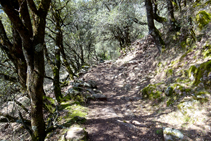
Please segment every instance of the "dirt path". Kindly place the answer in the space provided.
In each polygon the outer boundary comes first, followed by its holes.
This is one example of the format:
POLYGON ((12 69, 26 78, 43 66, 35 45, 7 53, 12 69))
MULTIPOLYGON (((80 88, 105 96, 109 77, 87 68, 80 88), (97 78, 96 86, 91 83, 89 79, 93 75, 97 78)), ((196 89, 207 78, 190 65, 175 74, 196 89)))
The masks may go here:
MULTIPOLYGON (((90 141, 164 141, 162 129, 166 127, 180 130, 184 135, 184 140, 193 141, 198 141, 211 140, 210 108, 211 110, 210 102, 202 105, 194 106, 195 110, 188 115, 188 117, 179 110, 177 110, 177 106, 167 106, 166 98, 162 103, 155 99, 153 100, 143 100, 140 90, 151 83, 158 83, 161 81, 168 83, 168 79, 164 80, 161 76, 165 75, 164 69, 158 75, 156 71, 156 66, 159 61, 155 62, 155 57, 157 54, 156 48, 150 40, 143 40, 142 44, 135 46, 133 51, 127 54, 127 56, 121 58, 114 62, 107 62, 99 64, 90 68, 88 72, 83 77, 83 79, 96 81, 99 90, 101 90, 103 94, 107 96, 107 101, 91 101, 88 105, 89 111, 85 127, 89 135, 90 141)), ((163 55, 163 59, 167 58, 166 63, 170 62, 168 54, 163 55)))
POLYGON ((140 101, 141 101, 140 89, 147 85, 150 82, 144 78, 145 73, 148 73, 153 67, 151 61, 152 57, 148 59, 148 62, 145 61, 146 57, 149 56, 150 52, 138 56, 135 51, 134 53, 129 54, 129 58, 126 60, 121 60, 121 62, 111 63, 113 62, 108 62, 100 64, 96 67, 92 67, 91 69, 84 77, 85 80, 92 80, 96 81, 98 85, 98 89, 102 91, 103 94, 107 96, 108 100, 106 101, 91 101, 88 106, 90 110, 89 110, 86 128, 89 134, 90 141, 148 141, 162 141, 163 139, 162 134, 156 134, 156 130, 158 130, 157 123, 153 121, 156 114, 149 112, 147 108, 142 105, 140 101))

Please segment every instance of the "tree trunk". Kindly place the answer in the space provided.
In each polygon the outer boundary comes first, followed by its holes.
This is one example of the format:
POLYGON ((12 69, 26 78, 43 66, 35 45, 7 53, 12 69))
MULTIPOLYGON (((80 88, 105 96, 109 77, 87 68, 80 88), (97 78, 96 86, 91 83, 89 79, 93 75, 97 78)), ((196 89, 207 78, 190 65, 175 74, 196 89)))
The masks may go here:
MULTIPOLYGON (((44 141, 46 134, 45 129, 45 125, 43 117, 43 97, 44 93, 43 89, 44 69, 44 59, 43 48, 45 31, 46 19, 47 14, 51 1, 52 0, 40 0, 37 7, 33 0, 0 0, 0 3, 3 8, 4 12, 6 13, 10 20, 13 26, 15 32, 14 32, 13 36, 14 38, 17 30, 18 37, 19 35, 21 40, 21 48, 19 44, 18 50, 23 54, 26 61, 27 68, 27 72, 26 84, 27 90, 31 100, 31 119, 32 141, 44 141), (30 12, 28 11, 30 6, 30 12), (31 21, 33 21, 33 26, 31 22, 31 21)), ((14 54, 10 51, 9 54, 11 56, 14 54)), ((17 56, 19 60, 22 56, 17 56)), ((23 67, 19 67, 20 69, 23 67)), ((23 72, 26 70, 22 70, 23 72)))
POLYGON ((167 0, 168 14, 168 18, 170 27, 169 31, 176 31, 180 29, 176 22, 174 15, 174 9, 172 3, 172 1, 171 0, 167 0))
POLYGON ((162 50, 162 46, 165 44, 161 37, 160 33, 159 32, 156 28, 154 24, 153 11, 152 4, 151 0, 145 0, 146 10, 147 14, 147 18, 149 33, 154 39, 156 45, 160 53, 162 50))
MULTIPOLYGON (((65 66, 67 71, 69 74, 70 79, 73 79, 75 75, 72 70, 69 63, 68 63, 66 55, 64 51, 63 46, 62 47, 61 52, 62 54, 63 62, 65 66)), ((73 65, 74 67, 74 64, 73 65)), ((76 67, 75 68, 76 70, 76 67)))
POLYGON ((12 30, 13 36, 13 44, 10 42, 6 34, 6 32, 2 23, 0 19, 0 37, 3 42, 2 41, 2 46, 5 46, 1 48, 6 53, 8 57, 14 65, 16 70, 15 70, 18 76, 18 78, 19 82, 24 90, 26 90, 26 74, 27 68, 25 59, 23 54, 22 45, 21 39, 18 32, 13 28, 12 30))
POLYGON ((153 3, 152 2, 153 6, 153 17, 157 22, 161 23, 165 23, 166 22, 166 18, 160 17, 157 12, 158 10, 157 6, 158 8, 157 1, 155 0, 152 1, 153 3))
POLYGON ((55 55, 55 65, 53 69, 54 81, 53 79, 54 89, 54 93, 58 103, 60 103, 60 102, 62 98, 60 83, 60 79, 59 81, 60 75, 60 68, 61 64, 60 57, 60 50, 62 42, 62 34, 59 16, 60 16, 59 13, 55 13, 56 27, 56 40, 55 55))
POLYGON ((43 117, 43 100, 44 92, 43 88, 44 70, 44 64, 43 51, 35 53, 36 57, 34 57, 35 67, 33 68, 32 66, 28 66, 27 72, 27 89, 30 96, 31 102, 31 125, 33 134, 32 136, 32 140, 35 141, 43 141, 45 138, 46 134, 45 129, 45 125, 43 117))

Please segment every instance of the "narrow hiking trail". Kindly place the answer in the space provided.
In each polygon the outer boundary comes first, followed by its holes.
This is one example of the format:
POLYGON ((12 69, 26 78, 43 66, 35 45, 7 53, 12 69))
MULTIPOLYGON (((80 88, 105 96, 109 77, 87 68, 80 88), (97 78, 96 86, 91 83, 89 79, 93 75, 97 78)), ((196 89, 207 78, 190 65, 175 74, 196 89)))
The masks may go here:
POLYGON ((115 62, 108 62, 102 63, 97 66, 91 68, 88 73, 83 76, 83 79, 88 80, 92 80, 96 81, 99 90, 101 90, 103 94, 107 96, 107 101, 91 101, 88 106, 89 110, 87 119, 87 123, 85 126, 88 132, 90 141, 94 141, 142 141, 140 140, 147 141, 159 141, 163 140, 162 134, 156 134, 156 130, 160 129, 154 119, 157 114, 149 111, 147 103, 143 103, 141 100, 140 90, 151 82, 150 81, 149 77, 145 77, 146 74, 153 73, 153 60, 156 53, 156 49, 154 45, 142 46, 138 45, 135 51, 133 51, 126 56, 121 59, 119 59, 115 62), (144 48, 149 48, 144 53, 143 50, 144 48))

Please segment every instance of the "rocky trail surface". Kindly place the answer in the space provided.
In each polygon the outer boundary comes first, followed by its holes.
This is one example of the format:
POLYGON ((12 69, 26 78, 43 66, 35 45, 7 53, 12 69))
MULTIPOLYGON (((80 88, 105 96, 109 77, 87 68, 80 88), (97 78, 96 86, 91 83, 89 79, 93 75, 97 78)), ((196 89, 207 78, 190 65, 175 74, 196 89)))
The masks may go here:
MULTIPOLYGON (((139 40, 132 45, 131 50, 114 61, 108 61, 87 67, 80 75, 79 79, 71 81, 69 85, 62 88, 62 91, 65 95, 64 102, 61 103, 61 109, 56 112, 55 126, 60 125, 56 130, 48 134, 45 141, 60 141, 82 137, 87 138, 88 131, 88 140, 93 141, 166 141, 170 139, 186 141, 211 141, 211 95, 210 97, 211 90, 209 86, 206 88, 201 84, 193 87, 192 82, 194 77, 192 73, 190 78, 187 72, 194 66, 202 66, 208 69, 204 73, 209 75, 203 75, 204 83, 209 85, 211 81, 210 57, 202 58, 202 53, 196 51, 202 49, 200 44, 198 48, 187 53, 182 51, 181 54, 177 54, 174 50, 170 52, 170 49, 163 54, 158 56, 156 47, 150 37, 146 37, 145 39, 139 40), (81 104, 76 104, 77 100, 81 100, 83 97, 85 101, 81 104), (194 55, 199 59, 195 62, 194 55), (79 130, 82 134, 78 135, 79 130), (75 136, 72 138, 73 132, 75 136)), ((30 140, 30 137, 26 130, 17 123, 9 123, 5 122, 0 124, 0 140, 30 140)), ((17 106, 11 101, 4 104, 1 113, 11 113, 18 118, 17 106)), ((53 82, 47 81, 45 85, 45 89, 49 99, 54 99, 53 88, 53 82)), ((26 106, 30 106, 30 99, 25 96, 20 97, 16 100, 26 106)), ((47 117, 47 112, 44 117, 47 117)), ((66 72, 64 75, 66 79, 66 72)))
POLYGON ((148 78, 144 76, 152 71, 154 66, 153 67, 152 61, 155 54, 156 56, 156 48, 153 46, 144 53, 143 52, 143 46, 123 57, 119 59, 115 62, 105 62, 91 68, 88 73, 83 76, 83 79, 88 80, 92 80, 96 81, 98 88, 107 98, 107 100, 101 101, 91 101, 88 106, 89 109, 86 127, 86 129, 89 135, 89 139, 92 141, 142 141, 159 141, 163 140, 162 133, 156 134, 160 127, 156 125, 157 123, 153 121, 154 117, 158 115, 149 111, 146 104, 141 103, 141 97, 140 90, 150 82, 148 78))
MULTIPOLYGON (((185 94, 178 99, 175 97, 170 98, 165 94, 168 89, 169 84, 176 81, 175 77, 168 77, 168 73, 165 70, 173 59, 171 59, 171 55, 166 52, 166 54, 162 54, 162 59, 158 57, 157 50, 150 37, 147 38, 133 43, 133 50, 115 61, 106 61, 95 66, 92 66, 85 75, 81 77, 84 81, 92 80, 96 82, 99 90, 107 97, 107 100, 97 101, 91 101, 88 105, 89 110, 85 127, 89 135, 89 140, 94 141, 154 141, 173 140, 176 136, 176 140, 195 141, 207 141, 211 140, 210 101, 204 104, 191 98, 191 96, 185 94), (165 85, 160 97, 164 97, 164 100, 159 101, 159 98, 144 98, 143 92, 142 90, 151 84, 161 84, 161 83, 165 85), (158 68, 160 62, 161 62, 167 65, 158 68), (179 105, 183 105, 182 107, 178 108, 179 105)), ((191 62, 195 62, 192 56, 186 61, 191 62)), ((176 55, 172 55, 178 58, 183 55, 174 54, 176 55)), ((150 93, 156 94, 156 90, 150 93)))

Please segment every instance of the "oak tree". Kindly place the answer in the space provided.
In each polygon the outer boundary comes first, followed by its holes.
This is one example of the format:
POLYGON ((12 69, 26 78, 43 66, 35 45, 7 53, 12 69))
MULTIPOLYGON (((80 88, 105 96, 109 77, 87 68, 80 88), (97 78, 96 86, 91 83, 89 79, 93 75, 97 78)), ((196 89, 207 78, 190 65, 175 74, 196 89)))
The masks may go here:
POLYGON ((44 69, 44 56, 43 52, 46 20, 47 13, 50 6, 51 0, 42 0, 36 4, 34 0, 0 0, 0 3, 4 11, 8 17, 12 25, 13 37, 12 41, 8 39, 4 26, 0 22, 0 29, 1 47, 6 53, 8 57, 13 63, 17 70, 18 78, 23 88, 26 88, 28 94, 31 100, 31 129, 28 130, 31 135, 33 140, 44 140, 45 136, 46 136, 45 125, 43 117, 43 97, 44 93, 43 89, 44 69))

